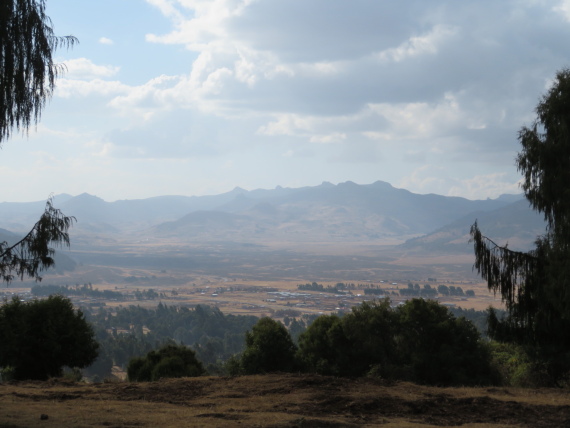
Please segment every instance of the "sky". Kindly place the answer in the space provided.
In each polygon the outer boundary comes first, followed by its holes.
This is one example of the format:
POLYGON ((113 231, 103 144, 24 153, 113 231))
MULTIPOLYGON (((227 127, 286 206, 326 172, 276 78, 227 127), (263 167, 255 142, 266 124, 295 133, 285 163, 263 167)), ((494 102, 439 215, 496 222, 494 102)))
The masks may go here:
POLYGON ((102 0, 96 1, 46 0, 47 10, 57 35, 75 35, 80 42, 71 49, 59 49, 53 56, 67 68, 40 120, 25 136, 15 134, 1 145, 0 170, 6 184, 0 192, 0 201, 18 202, 44 200, 51 194, 87 192, 109 201, 167 195, 206 195, 227 192, 238 186, 245 189, 314 186, 323 182, 368 184, 380 180, 410 191, 482 199, 520 191, 515 159, 519 148, 518 131, 535 120, 535 107, 552 83, 556 71, 570 66, 570 1, 496 0, 102 0))

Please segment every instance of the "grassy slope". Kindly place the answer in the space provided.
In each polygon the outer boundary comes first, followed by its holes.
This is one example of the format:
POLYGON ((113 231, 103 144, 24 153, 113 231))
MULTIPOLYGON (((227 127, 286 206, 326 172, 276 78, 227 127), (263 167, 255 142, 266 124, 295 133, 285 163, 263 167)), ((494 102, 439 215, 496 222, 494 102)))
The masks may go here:
POLYGON ((509 426, 546 427, 570 426, 570 392, 562 390, 531 390, 508 388, 434 388, 405 383, 387 384, 381 381, 369 379, 345 379, 306 375, 271 374, 263 376, 248 376, 233 378, 208 377, 192 379, 172 379, 151 383, 109 383, 92 385, 56 382, 0 383, 0 427, 173 427, 186 426, 209 427, 259 426, 268 427, 339 427, 372 426, 400 427, 457 426, 474 427, 509 426), (41 413, 48 415, 48 420, 40 420, 41 413))

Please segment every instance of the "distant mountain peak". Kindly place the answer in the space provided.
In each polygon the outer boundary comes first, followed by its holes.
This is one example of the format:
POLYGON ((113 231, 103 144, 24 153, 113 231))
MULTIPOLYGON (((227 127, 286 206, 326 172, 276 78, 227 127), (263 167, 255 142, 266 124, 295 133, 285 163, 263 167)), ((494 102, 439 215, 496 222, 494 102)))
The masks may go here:
POLYGON ((236 186, 230 193, 236 194, 240 194, 241 195, 247 193, 248 193, 248 191, 238 186, 236 186))
POLYGON ((389 183, 384 181, 378 180, 376 181, 369 186, 371 186, 377 188, 383 188, 390 189, 394 187, 389 183))
POLYGON ((85 192, 83 193, 81 193, 81 194, 74 197, 75 199, 86 200, 91 200, 104 201, 103 199, 85 192))

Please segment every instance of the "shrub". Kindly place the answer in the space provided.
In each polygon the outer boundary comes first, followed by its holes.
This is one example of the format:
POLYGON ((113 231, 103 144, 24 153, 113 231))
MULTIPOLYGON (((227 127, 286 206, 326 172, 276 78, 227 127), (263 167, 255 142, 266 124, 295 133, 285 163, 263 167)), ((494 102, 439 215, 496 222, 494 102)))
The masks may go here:
POLYGON ((295 357, 296 347, 291 338, 286 328, 279 322, 267 317, 263 317, 253 327, 251 332, 246 332, 246 348, 241 357, 241 368, 244 374, 251 374, 282 371, 288 372, 293 370, 296 365, 295 357))
POLYGON ((457 318, 445 307, 434 301, 428 301, 421 299, 412 299, 397 309, 399 329, 398 346, 398 357, 402 363, 409 366, 412 380, 418 383, 448 385, 479 385, 496 383, 498 379, 492 367, 490 352, 482 341, 478 332, 474 325, 463 317, 457 318))
POLYGON ((342 318, 332 315, 324 315, 316 319, 300 337, 298 357, 306 371, 343 376, 362 376, 366 375, 391 379, 400 379, 429 384, 452 385, 472 385, 496 383, 498 379, 490 363, 490 354, 473 324, 464 318, 455 318, 447 308, 435 302, 421 299, 412 299, 396 309, 390 307, 388 299, 369 303, 364 303, 342 318))
POLYGON ((75 368, 84 368, 93 362, 97 356, 99 346, 95 339, 94 331, 80 310, 75 310, 70 300, 62 296, 56 295, 42 300, 23 302, 16 298, 0 307, 0 367, 13 367, 12 375, 14 379, 31 379, 44 380, 50 377, 58 377, 62 375, 64 366, 75 368))
POLYGON ((144 357, 136 357, 131 359, 127 368, 127 376, 130 381, 155 381, 161 378, 196 377, 205 374, 202 364, 196 359, 195 354, 191 349, 181 345, 168 345, 156 350, 151 351, 144 357))

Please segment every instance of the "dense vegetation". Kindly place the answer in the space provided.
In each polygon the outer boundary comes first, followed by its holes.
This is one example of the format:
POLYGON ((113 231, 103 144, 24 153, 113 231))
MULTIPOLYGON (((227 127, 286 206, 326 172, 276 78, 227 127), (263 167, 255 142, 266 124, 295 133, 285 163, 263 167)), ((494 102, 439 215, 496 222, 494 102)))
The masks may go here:
POLYGON ((197 377, 206 373, 200 361, 197 360, 194 352, 189 348, 182 345, 166 345, 155 351, 151 351, 144 357, 136 357, 130 360, 127 371, 129 381, 155 381, 164 378, 189 377, 197 377))
POLYGON ((234 374, 250 374, 277 371, 303 371, 336 376, 362 376, 371 375, 389 379, 402 379, 426 384, 449 385, 474 385, 499 383, 499 373, 492 365, 491 353, 488 347, 482 340, 475 326, 464 318, 456 318, 443 306, 436 302, 419 299, 412 299, 403 305, 393 308, 388 300, 364 303, 342 317, 333 314, 319 316, 299 338, 298 348, 293 342, 286 329, 279 322, 266 318, 261 319, 246 336, 246 348, 241 357, 232 360, 229 369, 234 374))
POLYGON ((110 299, 120 300, 124 299, 124 295, 122 293, 110 290, 102 290, 94 289, 91 284, 85 284, 82 286, 69 287, 68 285, 64 286, 50 285, 38 285, 31 287, 31 293, 35 296, 40 297, 44 297, 57 294, 64 296, 80 296, 105 299, 112 300, 110 299))
POLYGON ((17 379, 46 379, 50 377, 61 376, 64 366, 82 368, 91 364, 97 356, 98 348, 93 329, 80 310, 74 310, 69 299, 55 295, 43 300, 24 302, 17 298, 0 306, 0 365, 5 376, 17 379))
POLYGON ((203 374, 246 374, 276 372, 308 372, 340 376, 376 376, 389 379, 403 379, 426 384, 449 385, 472 385, 504 382, 515 385, 534 385, 538 380, 532 364, 521 347, 490 342, 483 340, 475 325, 484 332, 486 313, 458 308, 449 309, 433 301, 413 299, 402 305, 391 308, 389 300, 365 302, 345 314, 309 316, 294 312, 283 314, 283 322, 264 317, 225 315, 219 309, 200 305, 194 308, 167 306, 161 303, 154 310, 135 306, 86 310, 86 316, 93 326, 89 326, 81 311, 74 312, 68 299, 62 296, 52 296, 47 299, 25 303, 18 300, 0 307, 0 338, 5 344, 0 365, 16 378, 44 378, 61 375, 63 366, 81 367, 93 363, 82 371, 94 381, 110 377, 113 364, 128 370, 129 380, 142 381, 155 380, 161 377, 196 376, 203 374), (68 349, 65 356, 51 353, 57 363, 47 371, 41 369, 47 362, 39 364, 32 348, 42 350, 46 342, 41 340, 43 334, 49 337, 51 348, 68 349), (33 317, 28 326, 17 325, 12 315, 16 309, 42 307, 52 308, 33 317), (77 359, 77 353, 57 341, 67 337, 84 351, 89 349, 97 351, 97 339, 99 357, 93 362, 94 355, 86 362, 77 359), (25 352, 8 361, 9 349, 25 352), (81 320, 78 328, 69 318, 69 311, 81 320), (91 334, 88 344, 80 338, 86 333, 91 334), (26 342, 14 342, 18 336, 26 342), (42 323, 43 319, 51 319, 51 323, 42 323), (25 335, 14 334, 24 331, 25 335))
POLYGON ((408 283, 406 288, 398 288, 394 291, 394 287, 387 288, 383 288, 379 285, 368 283, 361 284, 347 283, 337 283, 334 285, 324 285, 316 282, 300 284, 296 286, 300 290, 324 292, 338 294, 346 293, 353 294, 352 291, 359 291, 366 295, 383 296, 398 295, 406 297, 415 297, 434 298, 440 295, 445 296, 472 297, 476 296, 473 290, 468 290, 464 291, 461 286, 448 286, 441 284, 436 287, 429 284, 424 284, 422 288, 419 284, 408 283))
POLYGON ((160 303, 155 309, 149 309, 138 306, 121 307, 115 310, 102 307, 95 311, 86 314, 95 327, 97 338, 101 345, 101 354, 94 367, 88 368, 88 374, 102 378, 109 376, 112 364, 126 368, 131 358, 143 356, 153 350, 169 344, 191 345, 199 359, 211 374, 221 373, 223 363, 233 355, 243 350, 245 333, 254 326, 259 318, 253 316, 225 315, 218 308, 200 305, 193 308, 169 306, 160 303))

